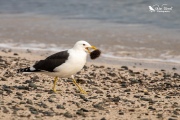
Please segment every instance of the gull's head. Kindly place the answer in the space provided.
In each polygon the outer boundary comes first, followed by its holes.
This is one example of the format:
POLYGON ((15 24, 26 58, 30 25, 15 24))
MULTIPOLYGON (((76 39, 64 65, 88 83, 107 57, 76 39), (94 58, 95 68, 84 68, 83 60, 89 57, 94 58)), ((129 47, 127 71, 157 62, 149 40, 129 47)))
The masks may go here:
POLYGON ((76 42, 73 48, 73 49, 80 50, 90 53, 90 50, 88 49, 96 49, 96 47, 91 45, 87 42, 82 40, 83 41, 80 41, 76 42))

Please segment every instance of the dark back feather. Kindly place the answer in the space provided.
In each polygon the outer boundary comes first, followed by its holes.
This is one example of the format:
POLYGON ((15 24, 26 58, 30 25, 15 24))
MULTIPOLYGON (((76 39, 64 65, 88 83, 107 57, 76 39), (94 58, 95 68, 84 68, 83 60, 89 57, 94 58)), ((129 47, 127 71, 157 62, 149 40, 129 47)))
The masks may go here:
POLYGON ((53 72, 55 68, 59 66, 64 63, 66 63, 64 62, 68 59, 69 55, 68 51, 61 51, 63 52, 59 52, 52 55, 48 57, 44 60, 41 60, 34 65, 33 67, 37 70, 42 70, 46 71, 53 72))

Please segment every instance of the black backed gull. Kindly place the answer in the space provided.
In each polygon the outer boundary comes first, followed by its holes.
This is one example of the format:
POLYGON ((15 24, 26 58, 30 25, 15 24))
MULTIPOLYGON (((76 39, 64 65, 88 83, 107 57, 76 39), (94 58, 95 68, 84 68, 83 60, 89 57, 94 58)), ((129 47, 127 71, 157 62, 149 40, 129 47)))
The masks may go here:
POLYGON ((74 47, 65 51, 62 51, 54 54, 50 56, 43 60, 41 60, 35 63, 33 66, 25 68, 18 69, 18 72, 34 72, 47 74, 47 75, 55 77, 54 82, 53 88, 52 88, 55 93, 56 91, 56 83, 58 79, 58 77, 63 78, 71 77, 73 81, 73 83, 77 86, 81 93, 87 94, 86 93, 77 83, 74 77, 75 74, 81 70, 84 66, 86 62, 87 54, 91 52, 90 51, 89 49, 95 49, 96 51, 96 47, 90 45, 88 42, 84 41, 79 41, 75 43, 74 47))

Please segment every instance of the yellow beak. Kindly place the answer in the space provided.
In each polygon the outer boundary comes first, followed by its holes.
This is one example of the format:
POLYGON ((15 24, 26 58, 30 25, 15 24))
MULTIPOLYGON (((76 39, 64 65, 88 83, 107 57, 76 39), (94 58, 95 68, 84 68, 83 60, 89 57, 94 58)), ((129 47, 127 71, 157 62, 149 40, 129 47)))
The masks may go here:
POLYGON ((94 46, 90 46, 92 47, 88 47, 86 48, 89 53, 91 53, 91 51, 87 48, 90 48, 95 50, 98 49, 94 46))
POLYGON ((89 47, 95 50, 98 49, 94 46, 89 47))

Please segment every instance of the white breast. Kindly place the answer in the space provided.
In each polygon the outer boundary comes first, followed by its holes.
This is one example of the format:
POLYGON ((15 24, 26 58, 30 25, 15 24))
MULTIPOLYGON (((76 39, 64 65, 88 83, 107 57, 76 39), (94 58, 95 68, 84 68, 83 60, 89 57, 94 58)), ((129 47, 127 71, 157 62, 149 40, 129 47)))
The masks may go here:
POLYGON ((54 69, 54 71, 57 71, 55 72, 54 72, 50 74, 49 75, 61 77, 70 77, 70 76, 75 74, 81 70, 85 64, 86 62, 87 53, 83 51, 80 51, 71 49, 69 50, 68 51, 70 56, 69 56, 67 61, 66 59, 66 62, 59 66, 54 69))

